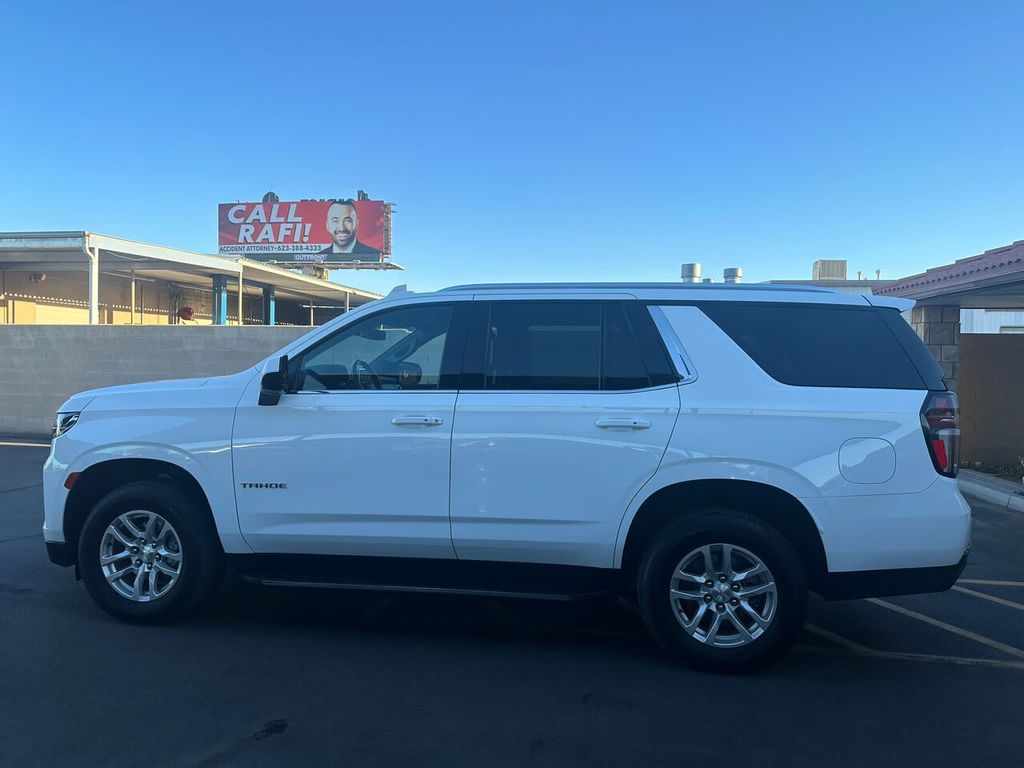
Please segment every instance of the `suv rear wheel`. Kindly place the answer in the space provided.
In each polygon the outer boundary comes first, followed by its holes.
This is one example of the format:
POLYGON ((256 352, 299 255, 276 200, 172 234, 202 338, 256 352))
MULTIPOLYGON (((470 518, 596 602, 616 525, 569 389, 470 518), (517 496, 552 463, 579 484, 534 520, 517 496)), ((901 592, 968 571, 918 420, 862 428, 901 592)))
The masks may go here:
POLYGON ((806 609, 807 593, 806 576, 799 558, 789 541, 773 528, 751 516, 728 510, 707 510, 672 521, 651 539, 639 568, 637 586, 639 605, 646 625, 658 642, 674 655, 701 666, 724 670, 748 670, 767 662, 788 648, 801 629, 806 609))
POLYGON ((138 622, 166 621, 182 616, 213 591, 221 575, 223 557, 212 526, 205 512, 171 482, 147 480, 129 483, 109 493, 98 502, 84 524, 79 540, 78 561, 82 577, 92 597, 104 610, 118 618, 138 622))

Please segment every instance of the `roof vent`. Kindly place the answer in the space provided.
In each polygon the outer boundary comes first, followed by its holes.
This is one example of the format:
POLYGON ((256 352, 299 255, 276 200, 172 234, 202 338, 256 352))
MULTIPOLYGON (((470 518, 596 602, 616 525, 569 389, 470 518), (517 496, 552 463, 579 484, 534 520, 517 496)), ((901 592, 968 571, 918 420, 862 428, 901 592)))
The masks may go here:
POLYGON ((681 267, 681 278, 684 283, 701 283, 701 263, 683 263, 681 267))
POLYGON ((726 283, 736 284, 741 282, 743 274, 742 268, 736 267, 726 268, 723 271, 723 281, 726 283))

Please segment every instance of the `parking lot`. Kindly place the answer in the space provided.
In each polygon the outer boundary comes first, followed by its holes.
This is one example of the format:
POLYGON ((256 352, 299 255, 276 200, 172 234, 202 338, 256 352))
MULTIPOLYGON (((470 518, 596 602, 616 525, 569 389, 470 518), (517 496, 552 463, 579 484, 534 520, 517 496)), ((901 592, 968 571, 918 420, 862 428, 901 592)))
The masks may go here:
POLYGON ((679 667, 654 648, 635 612, 623 603, 555 604, 525 601, 263 589, 230 582, 202 616, 172 627, 137 627, 118 623, 98 610, 70 570, 49 565, 42 545, 40 472, 46 449, 2 443, 0 449, 0 753, 4 765, 274 766, 739 765, 832 766, 1013 765, 1024 758, 1024 514, 974 501, 974 548, 966 572, 955 589, 943 594, 831 603, 812 598, 806 631, 793 652, 756 676, 714 676, 679 667))

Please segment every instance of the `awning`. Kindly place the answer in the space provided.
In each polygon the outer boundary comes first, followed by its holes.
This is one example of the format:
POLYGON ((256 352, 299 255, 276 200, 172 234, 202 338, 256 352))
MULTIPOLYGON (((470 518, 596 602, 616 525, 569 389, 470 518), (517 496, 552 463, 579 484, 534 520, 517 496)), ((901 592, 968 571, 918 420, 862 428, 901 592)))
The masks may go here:
POLYGON ((84 231, 64 232, 0 232, 0 270, 33 272, 88 271, 94 254, 98 261, 98 274, 129 278, 133 275, 177 284, 209 288, 214 275, 226 275, 233 283, 242 278, 246 294, 258 294, 264 286, 273 286, 278 299, 312 300, 337 305, 357 306, 379 298, 378 294, 338 283, 304 275, 287 269, 246 259, 201 254, 84 231))

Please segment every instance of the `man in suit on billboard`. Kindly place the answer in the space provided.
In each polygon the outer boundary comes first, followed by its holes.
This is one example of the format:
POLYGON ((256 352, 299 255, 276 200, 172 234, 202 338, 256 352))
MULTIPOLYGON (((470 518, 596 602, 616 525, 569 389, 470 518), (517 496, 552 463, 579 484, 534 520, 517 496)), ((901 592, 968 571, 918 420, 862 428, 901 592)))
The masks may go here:
POLYGON ((327 211, 326 225, 332 239, 332 244, 321 250, 319 254, 325 256, 326 261, 338 260, 339 261, 376 262, 380 260, 381 252, 357 240, 357 234, 359 219, 354 201, 350 199, 332 201, 327 211))

